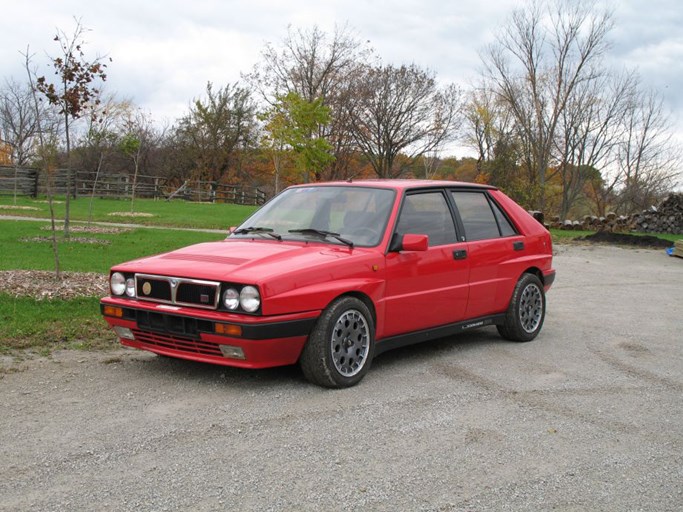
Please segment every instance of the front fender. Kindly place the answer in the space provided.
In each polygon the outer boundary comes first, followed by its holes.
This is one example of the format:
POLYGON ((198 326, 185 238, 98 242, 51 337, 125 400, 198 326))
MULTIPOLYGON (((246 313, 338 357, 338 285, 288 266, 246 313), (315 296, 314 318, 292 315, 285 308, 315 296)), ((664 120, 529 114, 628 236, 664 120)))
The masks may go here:
POLYGON ((281 314, 325 309, 335 298, 348 293, 360 293, 368 296, 373 303, 377 306, 384 294, 385 281, 381 279, 355 278, 349 278, 307 285, 275 296, 268 297, 262 306, 262 314, 267 315, 277 315, 281 314))

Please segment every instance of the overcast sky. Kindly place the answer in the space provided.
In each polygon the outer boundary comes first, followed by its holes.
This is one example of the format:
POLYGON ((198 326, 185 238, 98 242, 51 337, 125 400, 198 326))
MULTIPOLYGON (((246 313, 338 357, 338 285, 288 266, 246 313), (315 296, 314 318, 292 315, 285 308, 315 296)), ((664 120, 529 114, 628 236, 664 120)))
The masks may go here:
MULTIPOLYGON (((286 36, 288 24, 298 29, 315 26, 332 33, 335 25, 348 24, 360 39, 368 40, 384 62, 396 64, 411 63, 433 70, 441 82, 455 82, 465 85, 476 77, 480 66, 479 51, 490 41, 514 8, 523 5, 522 1, 498 0, 449 1, 445 0, 345 0, 289 1, 175 0, 87 0, 0 0, 0 80, 9 77, 24 80, 21 54, 29 44, 36 64, 48 75, 46 54, 58 55, 58 45, 52 40, 58 28, 71 35, 76 17, 88 28, 86 51, 88 57, 103 53, 114 59, 109 65, 106 89, 121 98, 129 98, 159 121, 172 122, 185 113, 191 100, 202 95, 208 80, 219 86, 239 80, 241 73, 249 72, 257 61, 266 42, 278 43, 286 36)), ((613 45, 610 56, 614 65, 638 68, 644 83, 661 92, 674 118, 683 143, 683 6, 680 0, 613 0, 616 28, 609 34, 613 45)))

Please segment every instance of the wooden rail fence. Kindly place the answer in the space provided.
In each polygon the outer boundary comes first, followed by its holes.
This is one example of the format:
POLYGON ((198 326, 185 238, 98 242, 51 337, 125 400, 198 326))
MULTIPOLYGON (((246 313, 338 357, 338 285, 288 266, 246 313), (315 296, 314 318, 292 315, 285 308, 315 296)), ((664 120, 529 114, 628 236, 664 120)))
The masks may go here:
MULTIPOLYGON (((138 175, 135 185, 135 198, 179 199, 204 202, 222 202, 249 205, 262 205, 267 199, 265 192, 255 187, 250 187, 206 181, 188 180, 182 183, 169 182, 167 178, 158 176, 138 175)), ((89 196, 108 198, 126 199, 132 197, 133 187, 133 177, 127 174, 111 174, 96 176, 95 172, 81 171, 72 171, 71 176, 71 189, 72 197, 89 196)), ((47 181, 45 175, 36 169, 7 166, 0 166, 0 195, 13 195, 35 197, 47 195, 47 181)), ((52 189, 54 195, 65 195, 67 191, 67 170, 59 169, 52 174, 52 189)))

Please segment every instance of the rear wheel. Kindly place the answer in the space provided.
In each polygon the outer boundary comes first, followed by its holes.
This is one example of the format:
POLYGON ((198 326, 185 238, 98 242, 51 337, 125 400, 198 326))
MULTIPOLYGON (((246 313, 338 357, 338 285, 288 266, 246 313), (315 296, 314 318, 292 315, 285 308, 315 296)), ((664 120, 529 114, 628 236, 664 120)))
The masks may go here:
POLYGON ((505 318, 504 324, 497 326, 501 336, 511 341, 524 342, 533 340, 541 330, 544 320, 546 303, 543 285, 537 276, 533 274, 524 274, 520 279, 515 287, 505 318))
POLYGON ((368 307, 360 300, 354 297, 341 297, 333 302, 324 310, 306 344, 300 359, 300 365, 304 374, 309 381, 325 387, 338 388, 353 386, 361 380, 369 369, 374 352, 374 322, 368 307))

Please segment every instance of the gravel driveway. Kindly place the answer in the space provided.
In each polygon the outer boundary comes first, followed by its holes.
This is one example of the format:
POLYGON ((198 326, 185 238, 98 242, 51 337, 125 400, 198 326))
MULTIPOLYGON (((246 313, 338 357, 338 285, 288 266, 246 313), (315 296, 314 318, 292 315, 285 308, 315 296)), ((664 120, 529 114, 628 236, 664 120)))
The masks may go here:
POLYGON ((683 260, 668 257, 661 251, 562 245, 556 247, 557 283, 548 295, 548 314, 542 334, 530 344, 502 342, 493 328, 383 354, 359 386, 335 392, 306 384, 297 368, 249 371, 179 361, 128 350, 103 353, 64 352, 11 364, 5 359, 0 381, 0 510, 132 510, 338 510, 421 511, 540 510, 681 511, 683 501, 683 260))

